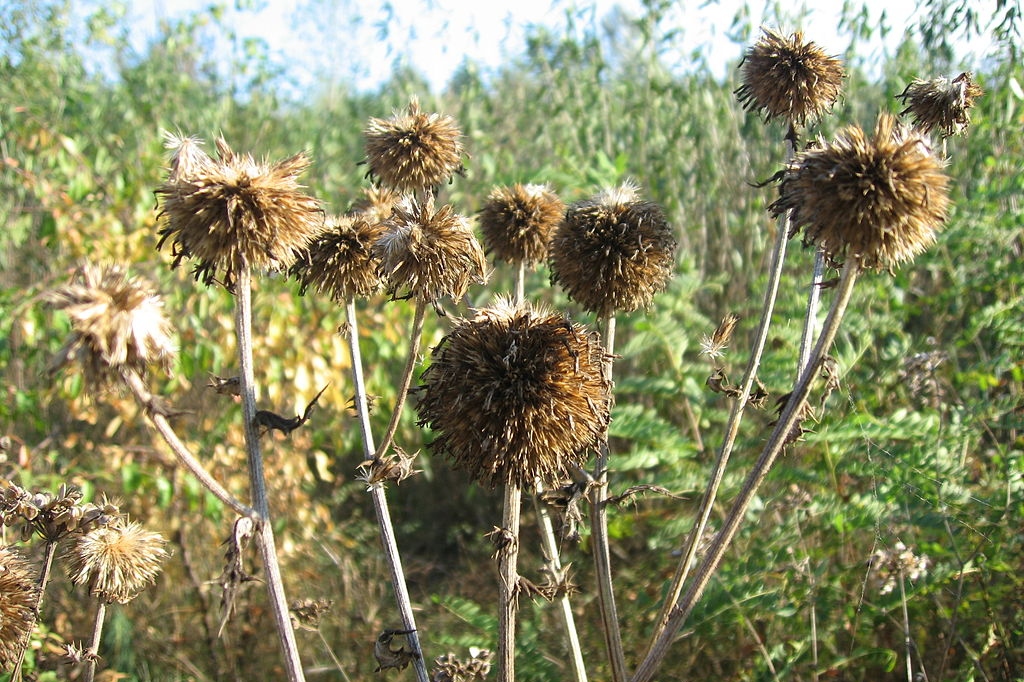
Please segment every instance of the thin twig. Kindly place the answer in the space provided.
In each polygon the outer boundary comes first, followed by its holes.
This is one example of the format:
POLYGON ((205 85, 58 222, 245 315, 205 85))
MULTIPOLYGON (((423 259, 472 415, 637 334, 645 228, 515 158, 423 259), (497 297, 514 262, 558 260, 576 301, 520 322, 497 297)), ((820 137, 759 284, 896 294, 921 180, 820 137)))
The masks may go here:
MULTIPOLYGON (((624 651, 614 595, 609 544, 606 500, 607 496, 609 449, 607 434, 599 448, 593 476, 597 483, 590 491, 591 511, 591 538, 598 592, 598 598, 604 630, 605 641, 611 667, 613 682, 624 682, 628 679, 624 651)), ((615 315, 607 315, 603 321, 605 347, 608 358, 605 365, 606 380, 612 381, 612 356, 614 352, 615 330, 615 315)))
POLYGON ((92 682, 95 678, 96 665, 101 639, 101 635, 105 619, 106 605, 102 600, 99 600, 95 617, 93 635, 92 641, 85 655, 85 665, 83 673, 83 682, 92 682))
POLYGON ((285 669, 290 682, 304 682, 304 676, 284 589, 271 520, 258 429, 255 419, 256 411, 255 386, 253 359, 251 276, 249 264, 242 261, 237 268, 235 317, 239 359, 244 430, 253 507, 259 520, 259 546, 264 569, 268 592, 275 623, 285 660, 285 669))
MULTIPOLYGON (((385 493, 384 483, 380 481, 369 485, 368 490, 374 505, 386 561, 389 569, 397 606, 403 625, 402 629, 409 631, 406 638, 413 651, 420 654, 412 660, 418 682, 429 682, 425 659, 419 640, 411 602, 385 493)), ((346 304, 348 342, 355 391, 354 402, 361 429, 365 461, 376 459, 373 435, 369 419, 369 408, 361 358, 355 301, 351 299, 346 304)), ((418 304, 419 321, 413 325, 416 337, 412 342, 411 358, 415 358, 418 353, 419 337, 422 331, 423 304, 418 304)), ((411 372, 408 368, 415 365, 411 362, 407 364, 407 380, 411 379, 411 372)), ((397 425, 397 411, 392 417, 392 423, 397 425)), ((407 381, 405 393, 409 390, 407 381)))
POLYGON ((31 633, 34 629, 40 615, 46 587, 51 576, 53 559, 55 555, 57 540, 51 539, 45 543, 43 561, 37 583, 38 591, 36 597, 36 603, 33 610, 33 624, 24 637, 24 643, 18 655, 10 677, 11 682, 21 682, 24 657, 31 642, 31 633))
POLYGON ((136 372, 122 368, 121 377, 132 393, 159 434, 169 446, 181 464, 208 490, 220 501, 241 516, 254 517, 256 513, 252 508, 241 502, 229 492, 213 477, 180 439, 166 417, 154 405, 154 398, 136 372))
POLYGON ((498 631, 497 682, 515 682, 515 641, 519 578, 517 567, 519 547, 521 500, 521 487, 512 481, 505 486, 501 532, 509 541, 502 543, 497 552, 499 567, 499 610, 498 631))
POLYGON ((399 387, 388 428, 383 439, 375 451, 375 459, 384 456, 391 445, 398 428, 401 416, 403 412, 414 372, 417 364, 424 323, 427 304, 422 298, 418 298, 416 304, 413 323, 410 333, 410 347, 407 361, 399 387))

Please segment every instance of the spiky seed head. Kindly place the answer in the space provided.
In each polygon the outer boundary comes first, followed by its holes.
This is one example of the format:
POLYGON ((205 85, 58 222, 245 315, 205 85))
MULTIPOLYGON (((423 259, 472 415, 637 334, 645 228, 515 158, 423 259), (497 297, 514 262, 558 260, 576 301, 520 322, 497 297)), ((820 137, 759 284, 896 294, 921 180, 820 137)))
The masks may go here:
POLYGON ((974 82, 971 72, 964 72, 951 81, 944 77, 927 80, 914 79, 897 98, 902 100, 903 104, 908 105, 900 114, 911 114, 915 126, 928 133, 937 128, 944 137, 964 133, 971 123, 970 110, 974 105, 976 99, 983 95, 983 90, 974 82))
POLYGON ((471 318, 460 321, 432 352, 431 364, 423 374, 418 403, 420 423, 434 430, 433 451, 447 456, 457 468, 463 469, 483 485, 492 487, 500 483, 532 487, 538 477, 549 483, 564 479, 574 467, 584 465, 590 452, 605 439, 611 402, 610 383, 605 371, 606 354, 597 335, 557 314, 499 300, 494 307, 480 310, 471 318))
POLYGON ((300 153, 272 164, 254 159, 252 155, 235 153, 222 138, 217 140, 218 160, 203 161, 198 151, 190 151, 192 139, 184 138, 174 153, 168 178, 155 192, 164 200, 158 216, 164 220, 157 249, 170 239, 172 245, 173 267, 177 267, 184 259, 195 259, 195 277, 207 285, 218 281, 232 292, 238 267, 249 267, 261 270, 285 270, 323 229, 324 215, 317 201, 304 193, 297 179, 312 163, 307 155, 300 153), (197 158, 202 161, 184 161, 197 158))
POLYGON ((144 374, 151 364, 167 370, 177 351, 171 337, 173 327, 165 315, 162 301, 151 284, 140 278, 129 276, 126 270, 118 266, 105 266, 89 263, 80 268, 72 282, 49 293, 46 298, 54 307, 65 312, 71 321, 71 336, 54 361, 54 369, 75 360, 81 364, 88 384, 94 388, 104 387, 123 367, 144 374))
POLYGON ((19 553, 8 547, 0 547, 0 670, 8 669, 18 658, 35 624, 35 612, 38 595, 38 590, 34 573, 30 565, 19 553))
POLYGON ((384 230, 380 223, 369 223, 362 215, 327 217, 324 231, 310 246, 308 251, 301 254, 289 270, 289 274, 300 282, 300 295, 304 295, 311 287, 319 293, 327 293, 335 302, 345 302, 352 298, 367 297, 380 289, 379 264, 373 253, 373 245, 384 230))
POLYGON ((656 293, 664 289, 673 272, 675 259, 676 240, 661 208, 655 203, 641 199, 636 185, 628 184, 605 190, 591 198, 572 204, 567 210, 549 245, 549 262, 552 282, 561 284, 571 298, 587 309, 603 316, 619 311, 627 312, 647 307, 656 293))
POLYGON ((500 260, 510 263, 526 263, 532 266, 546 258, 548 241, 564 215, 565 205, 548 186, 533 184, 517 184, 510 187, 501 187, 493 189, 479 215, 480 224, 486 250, 500 260))
POLYGON ((803 229, 803 243, 819 245, 832 261, 839 263, 852 259, 861 268, 888 269, 912 259, 935 241, 937 232, 946 219, 949 205, 948 180, 942 161, 934 155, 920 133, 901 126, 890 113, 881 113, 872 138, 856 125, 841 130, 834 142, 819 141, 818 145, 797 154, 785 171, 780 187, 780 195, 770 208, 778 216, 790 209, 794 234, 803 229))
POLYGON ((404 193, 432 189, 448 181, 451 176, 462 169, 463 144, 461 132, 454 118, 448 115, 422 112, 417 98, 413 98, 405 112, 397 112, 389 119, 371 118, 364 132, 366 159, 369 168, 368 175, 384 186, 404 193))
POLYGON ((804 41, 802 33, 798 31, 787 37, 771 29, 764 28, 762 37, 745 53, 741 66, 742 85, 734 92, 744 109, 759 112, 767 122, 775 118, 782 118, 792 125, 804 125, 808 119, 817 119, 829 111, 840 95, 845 70, 840 60, 826 54, 816 43, 804 41))
POLYGON ((461 298, 472 281, 484 282, 486 263, 482 249, 465 217, 456 213, 452 206, 446 204, 435 212, 433 198, 429 196, 423 203, 410 200, 395 207, 390 218, 383 223, 384 231, 374 245, 374 256, 380 260, 386 292, 393 297, 414 297, 432 303, 443 297, 461 298))
POLYGON ((431 673, 430 682, 482 682, 488 678, 494 654, 489 650, 470 647, 470 657, 466 659, 458 659, 454 653, 449 652, 436 658, 431 673))
POLYGON ((128 603, 156 579, 167 556, 166 542, 160 534, 145 530, 139 523, 119 520, 105 526, 98 527, 79 537, 67 556, 71 579, 74 583, 87 585, 90 593, 104 603, 128 603))
POLYGON ((371 224, 381 223, 391 217, 394 207, 402 200, 402 194, 387 187, 371 185, 362 189, 362 196, 353 203, 350 214, 357 217, 361 217, 371 224))
POLYGON ((171 151, 168 173, 168 182, 175 182, 202 174, 211 172, 215 166, 215 161, 201 148, 202 140, 195 136, 186 137, 168 132, 164 132, 165 147, 171 151))

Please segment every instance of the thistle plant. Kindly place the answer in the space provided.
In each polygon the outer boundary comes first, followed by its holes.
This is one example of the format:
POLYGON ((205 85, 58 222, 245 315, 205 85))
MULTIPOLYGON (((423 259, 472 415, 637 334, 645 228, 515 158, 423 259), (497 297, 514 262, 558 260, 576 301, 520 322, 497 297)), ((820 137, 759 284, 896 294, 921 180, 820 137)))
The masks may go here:
POLYGON ((288 678, 294 682, 304 678, 288 610, 271 521, 256 414, 256 396, 253 355, 251 280, 254 271, 273 270, 286 271, 324 229, 324 214, 318 202, 303 192, 297 178, 311 163, 303 152, 274 163, 256 161, 252 155, 235 153, 222 138, 216 141, 218 159, 214 160, 196 148, 194 139, 171 138, 169 143, 173 150, 168 178, 156 191, 163 202, 159 214, 164 220, 157 248, 171 240, 172 267, 178 267, 184 259, 195 259, 194 277, 207 286, 217 283, 235 295, 235 321, 240 371, 240 393, 253 509, 258 522, 259 542, 275 623, 285 657, 288 678))

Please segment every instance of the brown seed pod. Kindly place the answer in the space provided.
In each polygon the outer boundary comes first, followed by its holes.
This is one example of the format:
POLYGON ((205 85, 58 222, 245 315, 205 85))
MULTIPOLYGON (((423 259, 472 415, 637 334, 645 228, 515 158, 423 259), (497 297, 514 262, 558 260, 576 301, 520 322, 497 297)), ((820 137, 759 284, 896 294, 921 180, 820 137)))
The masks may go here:
POLYGON ((288 271, 300 284, 299 294, 304 296, 311 287, 319 293, 327 293, 335 302, 344 302, 352 298, 367 297, 380 289, 379 264, 373 253, 373 245, 383 232, 383 227, 378 223, 370 223, 362 215, 327 217, 324 232, 312 242, 307 252, 301 253, 288 271))
POLYGON ((889 269, 913 258, 935 241, 937 231, 945 221, 949 207, 948 180, 942 161, 935 156, 919 133, 900 126, 891 114, 883 113, 879 117, 873 137, 869 137, 859 126, 844 128, 832 143, 824 142, 797 154, 785 172, 780 187, 780 195, 770 208, 777 216, 790 210, 794 234, 803 229, 803 243, 819 245, 833 262, 842 262, 851 257, 862 268, 889 269))
POLYGON ((447 204, 435 212, 433 198, 428 196, 425 202, 419 203, 412 201, 396 206, 390 218, 383 223, 384 231, 374 246, 374 256, 379 259, 387 293, 393 297, 415 297, 431 303, 447 296, 457 300, 464 295, 471 281, 484 282, 486 265, 483 251, 467 220, 447 204))
POLYGON ((510 263, 525 263, 531 266, 546 259, 548 241, 564 215, 565 205, 548 186, 531 184, 527 185, 517 184, 510 187, 501 187, 493 189, 478 216, 486 250, 500 260, 510 263))
POLYGON ((808 119, 817 119, 829 111, 839 96, 845 73, 841 60, 828 55, 813 42, 804 42, 802 33, 798 31, 788 37, 765 27, 763 37, 747 51, 741 64, 742 85, 734 92, 744 109, 760 112, 767 123, 774 118, 782 118, 792 125, 804 125, 808 119))
POLYGON ((354 202, 351 208, 350 215, 354 217, 361 217, 371 224, 381 223, 391 217, 394 207, 401 201, 402 195, 398 192, 390 188, 379 186, 371 186, 362 188, 362 196, 354 202))
POLYGON ((35 612, 38 594, 36 579, 30 564, 21 555, 11 548, 0 546, 0 670, 6 669, 17 661, 36 622, 35 612))
POLYGON ((943 137, 964 133, 971 123, 970 111, 976 99, 984 94, 982 89, 974 82, 971 72, 964 72, 951 81, 943 77, 927 80, 914 79, 898 97, 905 105, 910 104, 900 114, 910 113, 914 120, 914 125, 926 133, 938 128, 943 137))
POLYGON ((140 278, 129 276, 123 268, 116 266, 103 267, 93 264, 84 264, 72 282, 49 293, 46 298, 50 304, 67 314, 71 322, 71 336, 53 362, 52 369, 57 369, 75 359, 82 365, 88 386, 101 389, 111 381, 122 367, 144 374, 150 365, 157 365, 167 370, 176 352, 171 336, 172 327, 164 312, 162 301, 150 284, 140 278))
POLYGON ((173 268, 187 258, 196 260, 195 277, 207 285, 219 280, 229 291, 233 291, 236 273, 240 266, 268 270, 285 270, 323 229, 324 215, 317 201, 303 192, 296 178, 310 166, 310 157, 300 153, 273 164, 264 161, 258 162, 249 154, 236 154, 222 138, 215 141, 220 159, 215 161, 191 148, 194 140, 184 139, 174 154, 168 179, 155 192, 164 200, 158 216, 166 222, 159 232, 158 250, 169 238, 172 244, 173 268))
POLYGON ((67 556, 70 578, 76 584, 87 584, 91 594, 104 603, 127 603, 153 582, 162 569, 162 563, 167 556, 166 542, 160 534, 146 530, 138 523, 118 520, 108 525, 95 528, 77 539, 67 556))
POLYGON ((452 116, 421 112, 418 99, 413 98, 405 112, 395 114, 389 119, 371 118, 364 132, 366 159, 369 168, 368 176, 386 187, 404 193, 433 189, 449 180, 452 175, 462 170, 463 149, 460 129, 452 116))
POLYGON ((628 312, 649 306, 656 293, 664 289, 673 272, 675 261, 676 240, 661 208, 655 203, 639 199, 637 187, 628 183, 616 188, 606 190, 592 198, 571 204, 549 245, 549 261, 552 283, 560 283, 571 298, 588 310, 603 316, 619 311, 628 312))
POLYGON ((491 487, 500 483, 533 486, 538 476, 548 483, 565 479, 573 468, 584 465, 590 452, 605 439, 611 402, 610 383, 605 372, 606 355, 597 335, 559 315, 499 301, 493 308, 479 310, 474 317, 460 321, 432 352, 432 363, 423 374, 418 403, 420 423, 434 430, 433 452, 447 456, 457 468, 466 469, 480 484, 491 487))

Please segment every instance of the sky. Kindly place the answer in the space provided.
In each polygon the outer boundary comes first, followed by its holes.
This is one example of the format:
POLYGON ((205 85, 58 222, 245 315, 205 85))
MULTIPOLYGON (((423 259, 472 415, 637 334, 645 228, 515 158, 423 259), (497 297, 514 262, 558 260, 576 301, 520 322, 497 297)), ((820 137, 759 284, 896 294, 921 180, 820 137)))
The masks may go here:
MULTIPOLYGON (((264 39, 274 60, 287 64, 289 75, 300 87, 315 82, 326 67, 361 89, 371 88, 386 79, 396 61, 405 59, 426 76, 435 90, 441 89, 467 57, 486 68, 495 68, 521 52, 529 25, 565 26, 567 4, 543 0, 308 0, 302 4, 283 0, 234 0, 257 9, 228 10, 228 21, 240 35, 264 39), (382 27, 387 27, 386 40, 382 40, 382 27), (306 8, 297 13, 296 4, 306 8)), ((685 63, 690 51, 700 48, 716 76, 724 74, 726 64, 740 57, 745 46, 728 38, 734 18, 749 5, 742 0, 678 0, 667 23, 682 29, 678 59, 685 63)), ((850 41, 839 33, 842 0, 820 0, 808 9, 801 26, 782 27, 786 33, 800 27, 806 39, 816 42, 831 54, 842 54, 850 41)), ((884 40, 878 38, 858 49, 865 58, 895 47, 907 26, 915 20, 914 2, 867 0, 865 6, 872 25, 883 23, 892 30, 884 40)), ((158 22, 209 5, 211 0, 140 0, 130 4, 130 15, 137 29, 131 34, 140 44, 157 34, 158 22)), ((583 6, 593 5, 597 17, 605 17, 616 5, 633 15, 641 13, 642 0, 595 0, 577 3, 583 6)), ((749 24, 756 28, 763 20, 762 4, 750 2, 749 24)))

